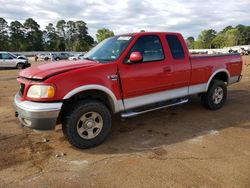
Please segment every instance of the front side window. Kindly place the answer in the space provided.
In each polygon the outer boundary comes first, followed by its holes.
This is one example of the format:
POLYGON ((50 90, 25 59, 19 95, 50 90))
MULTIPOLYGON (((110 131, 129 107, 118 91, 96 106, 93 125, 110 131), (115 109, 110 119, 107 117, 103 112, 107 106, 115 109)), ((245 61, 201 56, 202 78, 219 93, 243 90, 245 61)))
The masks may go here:
POLYGON ((127 47, 131 41, 133 37, 131 36, 117 36, 113 37, 106 39, 100 43, 95 47, 87 53, 84 55, 84 59, 93 60, 99 61, 103 63, 104 62, 114 61, 118 59, 121 55, 122 53, 127 47))
POLYGON ((143 62, 157 61, 165 59, 164 58, 164 54, 160 39, 159 38, 158 36, 154 35, 148 35, 144 36, 141 36, 136 42, 132 48, 130 52, 140 52, 143 57, 143 62))
POLYGON ((180 41, 176 35, 167 35, 166 38, 171 51, 172 55, 174 59, 184 59, 185 57, 184 51, 182 45, 180 41))

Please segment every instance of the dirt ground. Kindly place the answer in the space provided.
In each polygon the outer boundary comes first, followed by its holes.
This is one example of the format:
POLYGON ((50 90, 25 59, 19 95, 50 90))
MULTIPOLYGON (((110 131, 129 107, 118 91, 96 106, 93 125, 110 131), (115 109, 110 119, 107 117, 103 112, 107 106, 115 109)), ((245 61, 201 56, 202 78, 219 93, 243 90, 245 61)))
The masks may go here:
MULTIPOLYGON (((19 87, 16 81, 18 70, 0 70, 0 187, 29 187, 33 188, 48 187, 133 187, 230 187, 250 187, 250 65, 243 67, 243 79, 240 83, 229 87, 227 103, 220 111, 208 111, 201 106, 198 96, 192 97, 189 103, 185 105, 153 112, 124 120, 116 116, 111 133, 107 140, 101 145, 92 149, 84 150, 79 150, 73 147, 64 139, 60 124, 53 133, 38 133, 22 127, 14 116, 13 98, 19 87)), ((250 56, 244 58, 250 63, 250 56)))

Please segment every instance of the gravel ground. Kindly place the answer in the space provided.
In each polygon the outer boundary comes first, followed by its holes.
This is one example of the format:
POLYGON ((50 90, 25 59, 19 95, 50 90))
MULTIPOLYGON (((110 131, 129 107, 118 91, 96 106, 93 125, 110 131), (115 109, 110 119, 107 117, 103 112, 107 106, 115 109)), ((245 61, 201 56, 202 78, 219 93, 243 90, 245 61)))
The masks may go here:
MULTIPOLYGON (((18 70, 0 70, 0 187, 23 187, 27 188, 54 187, 156 187, 250 187, 250 66, 245 66, 243 71, 244 77, 240 83, 229 87, 227 103, 220 111, 209 111, 201 107, 199 97, 193 96, 189 103, 185 105, 162 110, 123 120, 118 117, 115 118, 110 136, 102 145, 88 150, 79 150, 71 146, 64 138, 61 129, 61 125, 57 126, 56 131, 51 133, 37 133, 22 127, 14 116, 13 98, 19 87, 16 81, 18 70)), ((250 65, 250 56, 244 57, 250 65)))

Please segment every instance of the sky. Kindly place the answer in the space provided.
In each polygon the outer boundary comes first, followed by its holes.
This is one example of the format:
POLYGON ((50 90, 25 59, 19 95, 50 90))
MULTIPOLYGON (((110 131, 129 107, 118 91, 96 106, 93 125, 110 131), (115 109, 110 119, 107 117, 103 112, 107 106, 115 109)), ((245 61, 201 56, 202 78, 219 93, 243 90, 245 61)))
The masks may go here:
POLYGON ((82 20, 86 22, 91 36, 95 38, 96 31, 100 28, 104 27, 113 30, 115 34, 120 34, 124 33, 137 32, 141 30, 150 31, 168 31, 181 32, 185 38, 189 36, 197 37, 202 30, 211 28, 219 31, 229 25, 235 26, 238 24, 250 25, 250 13, 249 15, 250 0, 208 0, 204 1, 196 0, 125 0, 72 0, 71 1, 61 0, 0 0, 0 16, 10 23, 12 20, 17 20, 23 23, 27 18, 31 17, 36 20, 43 30, 48 23, 56 24, 57 21, 63 19, 66 21, 71 20, 82 20))

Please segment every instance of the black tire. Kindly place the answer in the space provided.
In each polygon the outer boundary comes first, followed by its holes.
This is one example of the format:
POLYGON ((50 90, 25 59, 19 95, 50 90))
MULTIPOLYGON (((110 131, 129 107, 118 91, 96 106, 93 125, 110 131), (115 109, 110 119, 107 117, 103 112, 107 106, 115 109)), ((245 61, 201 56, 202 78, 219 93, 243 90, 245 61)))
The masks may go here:
POLYGON ((45 57, 44 60, 47 61, 49 60, 49 57, 45 57))
POLYGON ((202 94, 201 97, 201 101, 203 106, 208 109, 213 110, 217 110, 221 108, 225 103, 227 98, 227 88, 224 82, 223 81, 214 79, 215 80, 212 80, 209 87, 207 92, 202 94), (218 93, 218 91, 221 91, 219 95, 216 96, 216 93, 218 93))
MULTIPOLYGON (((78 102, 74 104, 72 108, 66 112, 62 122, 62 127, 64 135, 69 142, 74 146, 80 149, 84 149, 93 147, 102 143, 108 135, 110 131, 112 124, 111 114, 108 108, 102 103, 98 101, 94 100, 84 100, 78 102), (82 138, 85 137, 89 137, 88 132, 86 129, 90 129, 86 126, 88 120, 87 119, 84 123, 81 119, 87 117, 88 113, 96 113, 100 115, 101 116, 102 128, 98 131, 99 133, 93 138, 82 138), (85 127, 85 131, 84 130, 81 134, 77 132, 82 128, 85 127), (81 124, 82 127, 78 126, 81 124)), ((93 134, 94 130, 94 125, 91 129, 93 134)), ((87 118, 91 119, 90 117, 87 118)), ((95 119, 94 122, 96 121, 95 119)))
POLYGON ((16 68, 20 70, 25 68, 25 65, 22 63, 18 63, 16 66, 16 68))
POLYGON ((58 61, 61 59, 58 57, 56 57, 55 60, 58 61))

